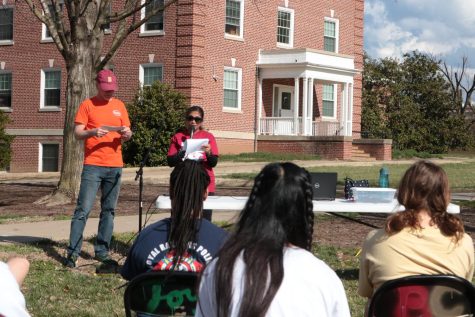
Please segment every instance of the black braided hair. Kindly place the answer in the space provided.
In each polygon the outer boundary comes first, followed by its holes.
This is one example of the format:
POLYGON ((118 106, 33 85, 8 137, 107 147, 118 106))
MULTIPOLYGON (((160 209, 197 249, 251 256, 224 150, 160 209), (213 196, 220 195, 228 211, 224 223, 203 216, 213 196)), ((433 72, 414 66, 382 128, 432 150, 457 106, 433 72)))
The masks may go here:
POLYGON ((216 266, 216 273, 215 284, 218 316, 229 316, 231 312, 232 294, 233 269, 237 258, 242 254, 246 267, 244 279, 244 291, 240 301, 239 316, 264 317, 274 297, 282 282, 284 273, 283 262, 284 247, 290 244, 310 251, 313 232, 313 216, 312 189, 308 172, 292 163, 272 163, 265 166, 261 172, 257 175, 247 203, 240 215, 235 231, 222 248, 216 266))
POLYGON ((171 210, 171 224, 168 239, 170 250, 175 252, 174 267, 179 264, 182 256, 188 249, 189 242, 196 242, 196 235, 199 229, 198 222, 201 217, 203 206, 203 202, 210 179, 204 167, 200 162, 192 160, 185 160, 177 165, 172 172, 170 178, 170 195, 172 207, 171 210))

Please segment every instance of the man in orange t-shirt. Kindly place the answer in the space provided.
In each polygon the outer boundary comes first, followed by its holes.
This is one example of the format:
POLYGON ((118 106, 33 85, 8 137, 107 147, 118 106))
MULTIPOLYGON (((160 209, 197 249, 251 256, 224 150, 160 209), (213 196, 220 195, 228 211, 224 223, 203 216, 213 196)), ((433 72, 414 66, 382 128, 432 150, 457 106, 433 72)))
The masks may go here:
POLYGON ((80 105, 76 115, 74 132, 77 140, 84 140, 84 164, 81 179, 81 184, 76 207, 71 223, 70 240, 65 265, 72 268, 76 267, 77 259, 80 253, 83 239, 83 232, 88 217, 95 200, 96 194, 99 188, 101 189, 101 211, 97 237, 94 246, 95 258, 104 264, 118 266, 117 262, 111 259, 109 255, 109 250, 113 229, 113 224, 115 209, 119 193, 123 163, 122 156, 122 142, 130 139, 132 135, 128 114, 124 104, 119 100, 112 97, 117 88, 117 78, 111 70, 102 70, 97 73, 96 82, 97 92, 96 96, 86 100, 80 105))

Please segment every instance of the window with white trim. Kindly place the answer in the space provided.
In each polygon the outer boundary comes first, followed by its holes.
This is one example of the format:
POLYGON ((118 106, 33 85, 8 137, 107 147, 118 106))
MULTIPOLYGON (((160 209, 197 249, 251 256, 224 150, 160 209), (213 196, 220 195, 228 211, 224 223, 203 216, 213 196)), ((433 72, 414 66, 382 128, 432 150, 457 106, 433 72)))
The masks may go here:
POLYGON ((59 169, 59 144, 55 143, 40 143, 40 161, 39 172, 57 172, 59 169))
MULTIPOLYGON (((143 24, 141 25, 140 32, 142 34, 159 35, 163 34, 164 28, 164 21, 163 10, 158 12, 143 24)), ((141 10, 141 18, 143 19, 147 16, 154 10, 158 8, 163 8, 164 4, 164 0, 153 0, 146 6, 141 10)), ((144 1, 141 2, 144 3, 144 1)))
POLYGON ((244 0, 226 0, 226 5, 225 28, 225 34, 233 37, 237 37, 242 38, 243 36, 243 24, 244 4, 244 0))
POLYGON ((55 69, 46 69, 41 71, 41 99, 40 108, 60 108, 61 84, 61 70, 55 69))
MULTIPOLYGON (((104 33, 109 34, 111 33, 111 25, 110 21, 102 25, 102 29, 104 30, 104 33)), ((112 11, 112 3, 109 3, 105 9, 106 13, 107 19, 109 19, 112 11)))
POLYGON ((225 67, 224 72, 223 88, 224 90, 223 97, 223 107, 225 108, 238 110, 241 109, 241 102, 242 70, 238 68, 225 67))
MULTIPOLYGON (((53 20, 57 19, 56 18, 60 19, 62 14, 64 4, 63 3, 59 3, 59 12, 55 12, 55 6, 52 4, 50 4, 46 7, 48 8, 48 12, 53 20)), ((42 40, 45 41, 52 41, 52 36, 49 30, 45 24, 42 24, 42 40)))
POLYGON ((12 85, 12 73, 10 72, 4 72, 0 71, 0 108, 9 109, 11 109, 12 85))
POLYGON ((1 7, 0 10, 0 43, 5 42, 12 42, 13 40, 13 8, 7 7, 1 7))
POLYGON ((139 74, 139 79, 142 86, 151 86, 154 82, 158 80, 161 81, 163 80, 163 67, 161 64, 151 63, 149 64, 144 64, 140 65, 139 74))
POLYGON ((325 18, 324 25, 324 50, 326 51, 338 53, 338 34, 339 30, 338 21, 337 19, 327 18, 325 18))
POLYGON ((293 47, 293 43, 294 21, 294 10, 286 8, 279 7, 278 10, 277 33, 277 40, 278 46, 293 47))
POLYGON ((323 84, 322 101, 322 117, 331 118, 336 118, 336 110, 335 112, 336 106, 335 89, 335 85, 331 84, 323 84))

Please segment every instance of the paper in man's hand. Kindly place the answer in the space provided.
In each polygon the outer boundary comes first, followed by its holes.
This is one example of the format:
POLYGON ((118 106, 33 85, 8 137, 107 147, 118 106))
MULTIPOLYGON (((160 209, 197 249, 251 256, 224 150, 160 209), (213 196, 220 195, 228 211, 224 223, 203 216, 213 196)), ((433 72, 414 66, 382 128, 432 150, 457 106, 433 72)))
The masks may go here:
POLYGON ((110 131, 108 132, 114 131, 118 132, 124 129, 124 126, 101 126, 100 128, 105 130, 110 131))

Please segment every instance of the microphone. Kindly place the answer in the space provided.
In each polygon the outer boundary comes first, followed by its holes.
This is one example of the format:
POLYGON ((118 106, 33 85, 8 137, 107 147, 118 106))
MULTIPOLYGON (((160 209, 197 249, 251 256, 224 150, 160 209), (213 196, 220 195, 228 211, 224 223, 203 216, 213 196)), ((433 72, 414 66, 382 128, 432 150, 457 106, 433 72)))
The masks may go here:
POLYGON ((195 126, 191 126, 190 131, 190 139, 193 139, 193 137, 195 130, 196 127, 195 126))

